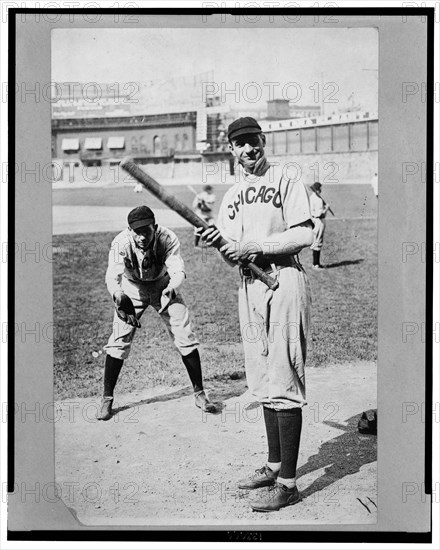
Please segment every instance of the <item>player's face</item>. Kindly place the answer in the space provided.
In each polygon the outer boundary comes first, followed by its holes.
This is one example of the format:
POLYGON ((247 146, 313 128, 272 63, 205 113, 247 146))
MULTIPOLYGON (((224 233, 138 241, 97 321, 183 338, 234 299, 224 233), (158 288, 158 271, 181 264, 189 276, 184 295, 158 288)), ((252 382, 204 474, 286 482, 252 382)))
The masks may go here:
POLYGON ((264 156, 265 138, 264 134, 245 134, 233 139, 230 145, 230 148, 232 152, 236 157, 241 165, 249 171, 252 172, 258 160, 264 156))
POLYGON ((155 224, 149 224, 151 225, 141 227, 136 229, 129 229, 132 233, 134 241, 139 248, 143 250, 147 250, 152 243, 154 238, 155 232, 155 224))

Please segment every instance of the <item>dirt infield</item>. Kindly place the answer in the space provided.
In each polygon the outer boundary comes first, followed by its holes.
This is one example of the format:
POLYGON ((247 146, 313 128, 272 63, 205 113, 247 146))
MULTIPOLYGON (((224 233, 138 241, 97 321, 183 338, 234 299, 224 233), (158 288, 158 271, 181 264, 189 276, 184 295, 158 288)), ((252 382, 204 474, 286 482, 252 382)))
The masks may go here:
POLYGON ((60 417, 56 425, 56 481, 62 489, 64 501, 81 523, 88 525, 156 525, 179 526, 277 525, 286 527, 303 524, 370 524, 376 522, 377 484, 376 436, 358 434, 357 422, 362 411, 376 406, 376 365, 372 362, 360 362, 319 369, 309 369, 307 373, 308 405, 304 410, 304 421, 298 468, 298 486, 304 499, 298 504, 270 514, 253 513, 248 502, 256 493, 239 490, 235 482, 262 466, 266 459, 266 441, 261 408, 248 399, 244 379, 218 381, 210 386, 210 397, 220 405, 221 413, 207 416, 194 406, 193 397, 188 387, 147 389, 118 397, 118 413, 108 422, 95 421, 98 398, 74 399, 58 402, 60 417))

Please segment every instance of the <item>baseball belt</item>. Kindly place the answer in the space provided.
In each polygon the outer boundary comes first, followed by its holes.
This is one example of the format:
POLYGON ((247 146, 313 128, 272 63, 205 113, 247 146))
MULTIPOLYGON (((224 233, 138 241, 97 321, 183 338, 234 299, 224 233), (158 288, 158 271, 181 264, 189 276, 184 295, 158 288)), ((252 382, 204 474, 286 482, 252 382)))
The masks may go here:
MULTIPOLYGON (((278 271, 284 268, 289 267, 295 267, 302 270, 302 266, 297 258, 293 256, 284 256, 280 257, 274 258, 274 261, 269 263, 268 261, 258 262, 257 265, 267 273, 276 275, 278 271)), ((247 278, 254 279, 253 273, 248 268, 244 266, 239 267, 240 276, 243 278, 247 278)))

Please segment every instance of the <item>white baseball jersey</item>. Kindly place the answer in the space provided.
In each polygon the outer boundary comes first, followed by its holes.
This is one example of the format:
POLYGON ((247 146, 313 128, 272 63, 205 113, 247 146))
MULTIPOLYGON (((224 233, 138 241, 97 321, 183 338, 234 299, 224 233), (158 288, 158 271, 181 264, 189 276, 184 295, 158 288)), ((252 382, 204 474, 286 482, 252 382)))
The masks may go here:
POLYGON ((314 192, 312 192, 310 196, 310 209, 312 217, 316 218, 325 217, 326 212, 325 208, 325 204, 322 198, 319 196, 314 192))
POLYGON ((273 234, 280 233, 311 218, 308 194, 302 181, 289 179, 281 166, 271 166, 264 176, 255 176, 247 174, 240 166, 240 181, 227 191, 223 199, 217 222, 217 226, 224 237, 230 240, 241 242, 270 242, 270 238, 273 234))
POLYGON ((174 232, 167 228, 158 225, 154 245, 150 250, 144 251, 137 247, 129 229, 125 230, 118 234, 112 242, 106 275, 106 283, 109 293, 113 296, 114 292, 122 289, 121 285, 123 277, 136 284, 154 281, 160 279, 167 272, 171 278, 177 272, 185 272, 184 263, 180 253, 180 244, 174 232))

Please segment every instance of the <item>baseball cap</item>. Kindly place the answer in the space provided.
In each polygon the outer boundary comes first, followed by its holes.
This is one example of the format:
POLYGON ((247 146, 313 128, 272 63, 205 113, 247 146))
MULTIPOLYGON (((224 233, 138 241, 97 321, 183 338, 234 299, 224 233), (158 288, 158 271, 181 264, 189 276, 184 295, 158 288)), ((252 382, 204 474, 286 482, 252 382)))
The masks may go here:
POLYGON ((155 223, 155 217, 153 211, 149 207, 145 206, 139 206, 130 211, 128 215, 128 223, 131 229, 135 229, 155 223))
POLYGON ((261 127, 255 119, 251 117, 242 117, 237 119, 230 124, 228 128, 228 140, 233 139, 241 135, 248 134, 254 134, 261 133, 262 131, 261 127))
POLYGON ((310 188, 311 190, 320 192, 322 188, 322 186, 320 182, 315 182, 314 184, 310 185, 310 188))

